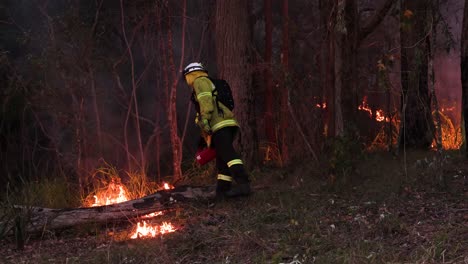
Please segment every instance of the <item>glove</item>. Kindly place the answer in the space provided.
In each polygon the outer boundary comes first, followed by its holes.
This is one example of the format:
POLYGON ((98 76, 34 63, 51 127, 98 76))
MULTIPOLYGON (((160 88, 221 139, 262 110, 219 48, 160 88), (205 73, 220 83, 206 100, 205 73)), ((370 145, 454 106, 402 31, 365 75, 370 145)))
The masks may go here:
POLYGON ((196 115, 194 122, 195 120, 195 124, 199 124, 198 123, 200 120, 200 116, 197 112, 196 115))
POLYGON ((199 127, 201 128, 203 132, 207 134, 211 134, 211 128, 207 119, 202 119, 202 120, 198 122, 199 127))

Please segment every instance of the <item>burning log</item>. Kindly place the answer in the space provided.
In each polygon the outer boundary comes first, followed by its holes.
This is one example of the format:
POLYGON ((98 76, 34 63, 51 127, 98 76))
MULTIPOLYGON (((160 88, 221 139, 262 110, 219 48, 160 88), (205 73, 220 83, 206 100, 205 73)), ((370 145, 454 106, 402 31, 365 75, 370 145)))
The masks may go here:
MULTIPOLYGON (((30 233, 39 232, 46 230, 62 229, 74 226, 91 223, 108 223, 114 221, 134 219, 151 213, 165 211, 172 209, 179 202, 185 202, 210 198, 214 191, 214 187, 200 187, 180 186, 170 190, 163 190, 141 198, 127 201, 120 203, 102 206, 77 208, 56 209, 35 207, 19 206, 15 206, 15 210, 21 210, 25 213, 27 221, 25 231, 30 233)), ((11 228, 14 223, 9 223, 11 228)))

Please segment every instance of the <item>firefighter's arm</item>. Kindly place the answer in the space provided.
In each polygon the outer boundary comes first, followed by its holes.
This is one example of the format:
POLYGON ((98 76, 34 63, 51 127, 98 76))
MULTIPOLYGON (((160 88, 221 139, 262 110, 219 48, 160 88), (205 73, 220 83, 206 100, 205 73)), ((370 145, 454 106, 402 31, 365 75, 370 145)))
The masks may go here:
POLYGON ((198 78, 194 81, 194 85, 193 85, 196 97, 196 101, 197 100, 200 106, 200 116, 198 122, 199 126, 206 132, 210 131, 209 121, 211 120, 212 115, 214 108, 212 94, 212 85, 208 78, 198 78))

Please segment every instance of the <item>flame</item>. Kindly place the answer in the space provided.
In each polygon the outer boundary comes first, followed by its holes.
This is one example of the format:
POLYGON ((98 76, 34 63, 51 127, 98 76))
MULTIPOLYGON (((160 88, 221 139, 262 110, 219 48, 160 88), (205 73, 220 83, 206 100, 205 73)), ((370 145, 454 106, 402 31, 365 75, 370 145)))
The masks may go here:
POLYGON ((151 218, 162 215, 164 213, 161 211, 157 211, 159 212, 155 212, 148 214, 147 214, 141 217, 144 218, 151 218))
POLYGON ((111 182, 108 186, 106 190, 100 192, 93 196, 95 201, 94 202, 91 206, 92 207, 108 205, 118 203, 124 202, 129 200, 127 193, 123 185, 117 183, 111 182))
MULTIPOLYGON (((369 113, 370 118, 372 118, 374 113, 372 109, 369 106, 367 102, 367 96, 364 96, 361 105, 358 106, 358 110, 365 111, 369 113)), ((375 120, 378 122, 390 122, 390 118, 388 117, 386 117, 385 112, 381 109, 377 109, 375 112, 375 120)))
POLYGON ((146 223, 148 222, 144 221, 143 222, 143 223, 139 222, 138 221, 137 226, 130 238, 133 239, 145 237, 155 237, 159 234, 164 234, 174 232, 176 231, 176 228, 170 223, 164 222, 160 225, 153 226, 146 223))
POLYGON ((376 121, 381 122, 385 120, 386 120, 385 115, 383 111, 383 110, 380 109, 376 111, 376 121))
MULTIPOLYGON (((384 122, 392 127, 392 135, 390 135, 391 139, 388 139, 389 135, 386 135, 386 128, 382 127, 368 149, 384 149, 388 147, 389 141, 393 145, 397 144, 398 133, 400 125, 399 116, 387 114, 381 109, 372 110, 368 103, 368 97, 364 96, 361 103, 358 107, 358 110, 367 112, 370 118, 378 122, 384 122)), ((453 149, 460 149, 463 142, 460 123, 455 120, 459 120, 455 114, 459 109, 456 104, 452 103, 443 104, 440 108, 439 113, 440 113, 442 136, 441 135, 442 143, 442 148, 446 150, 453 149)), ((327 106, 325 102, 321 103, 315 103, 315 107, 318 108, 325 109, 327 106)), ((435 148, 437 144, 434 140, 431 147, 435 148)), ((434 123, 436 124, 435 116, 434 118, 434 123)))
MULTIPOLYGON (((129 200, 129 196, 127 192, 127 188, 121 183, 111 182, 105 189, 99 192, 94 195, 94 203, 91 204, 91 207, 102 206, 125 202, 129 200)), ((141 237, 154 237, 160 234, 164 234, 177 231, 171 223, 164 222, 158 226, 153 226, 144 221, 141 222, 138 222, 135 231, 131 237, 133 239, 141 237)), ((143 216, 141 217, 147 219, 162 215, 164 213, 161 211, 157 211, 143 216)), ((164 183, 160 190, 167 190, 174 189, 174 187, 168 183, 164 183)))
MULTIPOLYGON (((449 108, 440 108, 442 109, 439 113, 439 117, 441 122, 440 126, 441 132, 442 148, 446 150, 453 150, 460 149, 463 143, 463 139, 461 127, 460 125, 455 125, 451 118, 447 115, 445 113, 444 109, 452 109, 447 111, 452 111, 453 106, 449 108)), ((437 147, 437 142, 434 140, 431 146, 433 149, 437 147)), ((437 126, 437 121, 435 117, 435 110, 433 113, 434 122, 437 126)))
MULTIPOLYGON (((368 113, 370 118, 374 118, 373 117, 374 112, 373 111, 369 106, 367 102, 367 96, 364 96, 362 102, 358 107, 358 110, 364 111, 368 113)), ((381 109, 379 109, 375 111, 375 120, 378 122, 390 122, 390 118, 385 116, 385 112, 381 109)), ((328 105, 324 102, 320 103, 316 103, 315 106, 317 108, 326 109, 328 105)))
POLYGON ((366 111, 369 113, 370 117, 372 117, 372 109, 370 109, 368 104, 367 101, 367 96, 364 96, 362 103, 358 107, 359 110, 366 111))
POLYGON ((327 104, 324 102, 322 103, 317 103, 316 106, 318 108, 326 109, 327 108, 327 104))

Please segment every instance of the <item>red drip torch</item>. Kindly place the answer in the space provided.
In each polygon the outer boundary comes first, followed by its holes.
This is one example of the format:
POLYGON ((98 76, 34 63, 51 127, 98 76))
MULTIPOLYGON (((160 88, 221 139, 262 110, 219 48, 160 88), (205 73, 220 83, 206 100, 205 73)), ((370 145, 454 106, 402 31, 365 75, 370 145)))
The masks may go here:
POLYGON ((211 145, 211 136, 209 135, 207 135, 203 138, 205 138, 206 146, 202 148, 199 148, 196 154, 196 160, 199 165, 203 165, 209 162, 215 158, 216 156, 216 152, 214 148, 210 147, 211 145))
POLYGON ((216 156, 216 152, 214 148, 206 147, 208 148, 201 149, 197 151, 196 156, 196 160, 199 165, 203 165, 214 159, 216 156))

